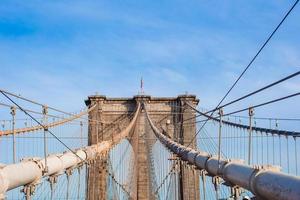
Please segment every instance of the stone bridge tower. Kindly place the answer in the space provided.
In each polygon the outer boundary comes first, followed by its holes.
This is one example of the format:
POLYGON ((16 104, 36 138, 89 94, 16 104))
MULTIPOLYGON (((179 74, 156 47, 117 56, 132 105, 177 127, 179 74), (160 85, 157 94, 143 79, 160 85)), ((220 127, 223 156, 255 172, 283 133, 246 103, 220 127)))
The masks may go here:
MULTIPOLYGON (((100 95, 89 96, 85 104, 90 107, 96 104, 96 108, 89 115, 89 132, 88 141, 89 145, 106 140, 111 139, 125 127, 127 126, 135 109, 137 102, 141 101, 145 102, 151 118, 158 128, 167 132, 170 137, 182 144, 187 145, 196 133, 196 128, 195 119, 191 120, 186 125, 181 122, 195 116, 195 112, 187 106, 183 106, 185 101, 195 106, 200 102, 194 95, 181 95, 177 97, 153 97, 145 95, 134 96, 133 98, 110 98, 100 95)), ((152 192, 150 176, 150 169, 147 151, 145 135, 149 128, 146 124, 145 112, 141 112, 134 131, 131 138, 129 140, 134 150, 137 169, 134 182, 131 184, 136 184, 132 187, 135 190, 132 195, 133 199, 143 200, 154 198, 152 192)), ((94 200, 106 199, 107 195, 106 193, 107 169, 107 162, 106 158, 100 158, 88 168, 88 184, 87 199, 94 200)), ((199 177, 181 166, 178 182, 179 199, 199 199, 199 177)), ((196 147, 196 142, 193 142, 191 147, 196 147)))

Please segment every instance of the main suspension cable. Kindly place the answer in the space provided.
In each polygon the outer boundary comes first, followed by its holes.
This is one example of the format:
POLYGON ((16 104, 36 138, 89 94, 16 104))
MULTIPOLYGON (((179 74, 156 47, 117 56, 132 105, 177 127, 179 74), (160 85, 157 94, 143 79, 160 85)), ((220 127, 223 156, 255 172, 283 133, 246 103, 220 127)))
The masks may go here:
MULTIPOLYGON (((283 18, 270 35, 260 48, 253 58, 251 60, 249 63, 237 79, 234 83, 226 93, 216 107, 216 108, 219 107, 232 90, 245 73, 256 59, 261 52, 265 47, 274 35, 283 23, 297 4, 298 4, 299 0, 296 0, 292 6, 288 11, 283 18)), ((208 121, 204 122, 200 129, 200 131, 196 134, 194 136, 188 145, 189 146, 193 142, 197 135, 206 124, 207 122, 208 121)), ((213 116, 214 112, 210 112, 212 113, 209 115, 213 116)))
POLYGON ((18 104, 12 99, 4 92, 1 89, 0 92, 10 101, 22 111, 27 115, 45 130, 47 130, 47 132, 48 132, 58 141, 69 150, 82 161, 85 161, 79 156, 69 147, 52 132, 45 126, 41 123, 34 117, 25 110, 18 104))

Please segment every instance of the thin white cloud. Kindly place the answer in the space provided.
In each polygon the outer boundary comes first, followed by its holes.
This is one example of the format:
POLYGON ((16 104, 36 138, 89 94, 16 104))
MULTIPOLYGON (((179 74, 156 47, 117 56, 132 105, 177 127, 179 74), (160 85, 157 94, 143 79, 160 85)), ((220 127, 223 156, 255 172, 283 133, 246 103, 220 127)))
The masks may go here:
POLYGON ((172 69, 168 68, 161 68, 162 73, 165 78, 172 82, 183 84, 187 81, 187 78, 181 73, 172 69))
MULTIPOLYGON (((85 27, 86 23, 90 23, 94 26, 69 31, 71 35, 61 40, 48 41, 47 37, 51 37, 52 32, 44 38, 39 35, 14 41, 0 41, 0 67, 17 68, 20 75, 15 75, 9 70, 1 77, 0 84, 14 91, 22 91, 23 95, 37 96, 47 90, 47 102, 55 102, 55 96, 60 96, 60 103, 71 105, 82 105, 82 98, 97 91, 110 96, 130 96, 137 91, 140 74, 144 74, 146 80, 145 89, 155 95, 176 95, 187 90, 200 96, 204 106, 213 107, 234 81, 237 76, 253 55, 264 36, 265 32, 253 25, 263 18, 256 17, 249 25, 249 29, 236 31, 240 24, 225 24, 221 27, 201 26, 196 23, 192 23, 176 16, 168 19, 155 13, 152 15, 145 11, 136 9, 128 10, 123 10, 102 2, 82 1, 73 1, 71 7, 68 1, 49 1, 44 4, 28 3, 26 8, 35 10, 37 18, 32 21, 36 23, 44 22, 43 26, 59 24, 65 32, 64 25, 76 25, 85 27), (26 73, 27 78, 22 78, 22 72, 33 69, 33 73, 26 73), (109 37, 103 38, 101 33, 109 29, 109 37), (112 25, 117 27, 110 29, 106 27, 112 25), (248 31, 256 34, 244 34, 248 31), (51 73, 55 68, 58 73, 51 73), (55 86, 56 92, 50 88, 55 86), (50 72, 49 76, 42 75, 50 72), (40 86, 34 84, 38 82, 40 86)), ((283 75, 300 69, 291 66, 300 66, 298 45, 284 42, 294 39, 285 39, 281 45, 273 41, 257 60, 232 92, 228 98, 236 97, 279 78, 283 75)), ((213 19, 222 20, 233 17, 237 18, 241 17, 240 21, 249 22, 256 13, 246 12, 249 7, 243 7, 244 11, 232 14, 229 4, 223 2, 221 10, 213 19)), ((279 88, 281 93, 288 91, 295 91, 299 85, 292 83, 279 88)), ((271 97, 280 92, 275 90, 269 94, 271 97)), ((269 96, 256 97, 257 102, 269 96)), ((53 34, 59 34, 61 30, 57 29, 53 34)), ((221 8, 211 8, 217 11, 221 8)), ((266 26, 264 22, 259 27, 266 26)), ((199 12, 197 8, 192 12, 199 12)), ((230 23, 237 23, 233 19, 230 23)), ((265 16, 270 14, 259 13, 265 16)))

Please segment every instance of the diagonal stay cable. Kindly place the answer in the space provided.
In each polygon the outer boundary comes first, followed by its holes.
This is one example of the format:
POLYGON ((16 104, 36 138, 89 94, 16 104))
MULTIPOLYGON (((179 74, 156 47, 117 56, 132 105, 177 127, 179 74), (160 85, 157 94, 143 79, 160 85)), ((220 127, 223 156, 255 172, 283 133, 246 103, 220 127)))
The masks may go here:
POLYGON ((123 184, 116 180, 116 178, 115 174, 113 170, 110 156, 109 155, 108 164, 109 162, 109 167, 111 170, 111 172, 108 171, 108 175, 112 177, 112 180, 126 193, 130 198, 130 194, 126 189, 123 184))
MULTIPOLYGON (((256 108, 260 107, 277 102, 294 97, 300 95, 300 92, 298 92, 293 94, 292 94, 282 97, 275 99, 259 104, 250 107, 251 108, 256 108)), ((249 109, 249 107, 247 107, 239 110, 228 113, 223 115, 224 116, 222 117, 231 115, 245 111, 249 109)), ((187 146, 187 147, 193 142, 196 137, 204 127, 203 124, 201 127, 196 133, 193 137, 191 141, 187 146)), ((204 122, 205 125, 209 120, 213 119, 213 117, 211 115, 207 116, 206 115, 205 113, 201 114, 207 117, 207 118, 204 122)), ((191 107, 191 108, 197 112, 202 113, 196 109, 187 103, 187 105, 191 107)))
MULTIPOLYGON (((292 94, 275 99, 248 107, 238 110, 222 115, 223 116, 233 116, 233 114, 239 113, 247 110, 250 108, 256 108, 260 107, 288 99, 294 97, 299 96, 300 94, 300 92, 298 92, 292 94)), ((299 137, 300 136, 300 132, 282 130, 274 129, 268 129, 257 127, 252 127, 253 130, 259 131, 263 130, 273 134, 282 135, 291 135, 295 137, 299 137)), ((213 117, 201 112, 202 111, 200 111, 193 107, 188 104, 193 110, 207 118, 205 121, 207 121, 211 120, 219 122, 221 120, 217 118, 221 117, 219 116, 217 117, 213 117)), ((222 122, 229 125, 241 128, 248 129, 249 129, 249 126, 245 125, 243 125, 223 120, 222 122)), ((195 133, 198 134, 198 133, 199 132, 195 133)))
MULTIPOLYGON (((21 96, 5 90, 1 89, 0 88, 0 92, 3 94, 4 93, 10 96, 13 96, 14 97, 30 103, 40 106, 47 106, 47 108, 60 113, 71 116, 75 116, 77 115, 69 112, 66 112, 56 108, 50 106, 45 104, 40 103, 35 101, 21 96)), ((89 121, 97 121, 95 120, 87 119, 83 117, 78 117, 81 119, 89 121)), ((35 113, 38 114, 40 113, 35 113)), ((33 112, 35 112, 34 110, 33 112)), ((82 112, 84 112, 83 110, 82 112)))
POLYGON ((241 97, 229 102, 225 104, 215 108, 215 109, 205 112, 205 114, 207 114, 230 105, 244 99, 258 93, 263 91, 276 85, 280 83, 290 79, 294 77, 299 75, 300 73, 300 71, 297 72, 292 74, 279 80, 272 83, 257 90, 247 94, 241 97))
MULTIPOLYGON (((232 104, 242 100, 253 95, 261 92, 267 89, 279 84, 292 78, 296 76, 300 75, 300 71, 299 71, 292 74, 274 82, 265 86, 261 88, 251 92, 245 95, 227 103, 223 105, 217 107, 209 111, 204 112, 204 114, 208 114, 217 110, 228 106, 232 104)), ((198 114, 198 115, 191 117, 182 121, 182 122, 189 121, 195 118, 202 116, 202 114, 198 114)))
MULTIPOLYGON (((286 19, 295 7, 299 2, 299 0, 296 0, 280 22, 269 36, 267 39, 259 49, 258 51, 250 61, 248 65, 245 68, 237 79, 234 83, 226 93, 216 107, 216 108, 219 107, 239 81, 249 68, 259 55, 272 38, 277 31, 281 26, 286 19)), ((197 135, 206 124, 207 120, 202 126, 197 134, 195 134, 188 146, 193 142, 197 135)), ((211 117, 214 113, 215 112, 211 112, 211 117)))
POLYGON ((85 161, 79 156, 59 138, 53 133, 49 130, 48 129, 48 128, 41 123, 34 117, 30 114, 18 104, 6 94, 2 91, 0 90, 1 93, 10 101, 22 111, 38 124, 43 127, 44 130, 48 130, 46 131, 48 132, 58 141, 69 150, 82 161, 85 161))
POLYGON ((176 166, 175 165, 177 164, 174 164, 170 169, 166 175, 162 180, 160 184, 156 189, 154 192, 154 194, 157 194, 158 193, 160 189, 163 185, 169 176, 172 175, 173 171, 176 170, 176 166))
MULTIPOLYGON (((2 89, 0 89, 0 92, 3 94, 4 93, 11 96, 15 97, 19 99, 21 99, 30 103, 41 106, 44 106, 44 104, 38 102, 27 98, 23 97, 20 95, 15 94, 11 92, 6 91, 2 89)), ((50 106, 47 106, 48 108, 57 112, 58 112, 68 115, 74 115, 71 113, 69 113, 58 109, 50 106)))
MULTIPOLYGON (((274 82, 265 86, 261 88, 251 92, 245 95, 227 103, 223 105, 217 107, 209 111, 206 111, 205 114, 207 114, 215 111, 221 108, 223 108, 237 102, 253 95, 261 92, 278 84, 288 80, 296 76, 300 75, 300 71, 299 71, 292 74, 274 82)), ((191 119, 197 118, 201 116, 201 114, 194 116, 187 119, 183 120, 183 122, 186 121, 193 120, 191 119)))
MULTIPOLYGON (((281 101, 287 99, 297 96, 299 96, 300 94, 300 92, 299 92, 292 94, 282 97, 272 100, 259 104, 252 106, 250 108, 254 108, 260 107, 270 104, 281 101)), ((222 116, 226 116, 234 114, 248 110, 249 108, 248 106, 247 108, 245 108, 235 111, 225 114, 222 116)))
POLYGON ((288 11, 283 18, 270 35, 260 48, 253 58, 251 60, 244 70, 243 71, 238 78, 230 88, 224 96, 217 107, 222 103, 241 78, 249 68, 256 59, 261 52, 272 38, 277 31, 283 23, 294 8, 297 4, 298 4, 299 0, 296 0, 292 6, 288 11))

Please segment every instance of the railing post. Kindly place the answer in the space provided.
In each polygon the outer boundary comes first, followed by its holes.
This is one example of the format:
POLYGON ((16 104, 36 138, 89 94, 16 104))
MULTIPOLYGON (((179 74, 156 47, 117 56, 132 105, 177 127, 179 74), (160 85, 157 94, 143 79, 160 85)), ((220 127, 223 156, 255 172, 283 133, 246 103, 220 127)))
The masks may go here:
POLYGON ((80 137, 81 143, 81 147, 83 147, 83 123, 84 122, 80 121, 80 137))
POLYGON ((45 167, 43 173, 47 173, 48 171, 47 154, 48 154, 47 149, 47 139, 48 123, 48 108, 45 104, 42 109, 43 109, 42 114, 43 112, 43 118, 44 134, 44 153, 45 163, 45 167))
POLYGON ((221 152, 221 144, 222 128, 222 122, 223 110, 221 107, 219 110, 220 121, 219 122, 219 128, 218 143, 218 168, 220 168, 220 164, 221 152))
POLYGON ((221 179, 219 176, 216 176, 212 177, 212 182, 214 185, 215 190, 216 200, 220 199, 219 198, 219 191, 220 187, 221 179))
MULTIPOLYGON (((278 134, 279 140, 279 165, 282 166, 282 158, 281 143, 281 134, 278 134)), ((278 132, 279 128, 279 123, 277 119, 275 121, 275 128, 278 132)))
POLYGON ((206 171, 202 169, 201 171, 200 169, 200 175, 202 179, 202 184, 203 182, 202 186, 203 184, 203 194, 204 200, 206 200, 206 171))
POLYGON ((87 162, 85 168, 86 166, 85 173, 86 173, 85 176, 85 195, 87 200, 90 198, 89 191, 89 186, 88 188, 89 182, 89 176, 90 178, 89 173, 91 161, 89 161, 87 162))
POLYGON ((11 111, 10 113, 12 116, 12 123, 13 139, 13 163, 16 163, 16 143, 15 130, 15 126, 16 120, 15 122, 16 109, 15 107, 11 107, 11 111))
POLYGON ((51 176, 47 179, 49 182, 50 183, 51 197, 50 196, 51 200, 53 200, 54 199, 55 185, 56 184, 58 180, 58 176, 57 175, 53 175, 51 176))
POLYGON ((25 197, 26 200, 31 200, 31 196, 35 193, 36 187, 36 183, 32 183, 34 184, 25 185, 23 189, 20 191, 24 193, 25 197))
POLYGON ((252 118, 254 114, 254 110, 251 106, 248 111, 249 111, 249 132, 248 147, 248 165, 252 164, 251 163, 252 149, 251 150, 252 140, 252 118))
POLYGON ((235 200, 239 200, 240 198, 241 192, 242 194, 242 189, 238 186, 234 186, 232 187, 231 188, 231 193, 234 199, 235 200))
POLYGON ((81 186, 80 188, 81 184, 81 167, 82 166, 78 167, 77 171, 78 169, 78 186, 77 199, 80 199, 80 192, 81 186))
POLYGON ((67 180, 67 187, 66 196, 66 200, 70 199, 69 198, 69 194, 70 182, 70 177, 72 174, 72 167, 71 169, 67 169, 65 172, 67 180))
POLYGON ((294 145, 295 151, 295 162, 296 164, 295 166, 296 170, 295 168, 296 172, 296 175, 298 175, 298 163, 297 156, 298 158, 297 153, 297 137, 293 136, 294 142, 295 147, 294 145))

